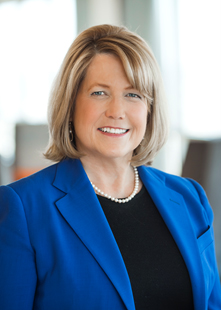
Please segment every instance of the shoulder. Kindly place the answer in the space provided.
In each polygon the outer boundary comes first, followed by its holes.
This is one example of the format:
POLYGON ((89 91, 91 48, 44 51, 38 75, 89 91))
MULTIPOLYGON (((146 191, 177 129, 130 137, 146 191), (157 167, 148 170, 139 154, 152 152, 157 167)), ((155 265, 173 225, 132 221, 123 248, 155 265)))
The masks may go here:
POLYGON ((33 197, 33 199, 36 199, 36 196, 41 196, 41 192, 45 192, 49 191, 50 193, 50 189, 56 174, 57 164, 54 164, 27 177, 14 182, 9 184, 5 186, 0 186, 0 196, 3 201, 13 199, 13 197, 18 197, 22 201, 29 197, 33 197))
POLYGON ((152 167, 146 167, 142 166, 142 168, 146 173, 151 175, 152 177, 157 178, 160 182, 164 184, 165 187, 177 192, 182 195, 185 202, 189 211, 191 208, 191 214, 194 210, 194 208, 198 209, 202 209, 208 219, 209 222, 212 222, 213 218, 213 214, 212 209, 209 202, 206 194, 203 188, 199 183, 194 180, 190 178, 186 178, 179 176, 171 174, 165 172, 152 167))
POLYGON ((29 176, 16 181, 7 185, 9 187, 15 190, 19 190, 23 188, 30 188, 34 186, 43 186, 47 184, 48 183, 52 183, 55 176, 56 171, 57 167, 57 164, 54 164, 37 172, 29 176))
POLYGON ((201 199, 201 194, 205 194, 205 192, 201 185, 194 180, 190 178, 186 178, 176 175, 171 174, 157 169, 152 167, 146 167, 142 166, 142 168, 152 175, 154 177, 165 183, 165 187, 166 186, 179 192, 180 191, 185 193, 186 192, 190 192, 194 195, 195 195, 201 199))
POLYGON ((3 200, 7 199, 10 195, 15 197, 17 196, 25 204, 27 201, 29 205, 34 205, 41 201, 50 202, 54 201, 63 195, 68 192, 68 189, 72 188, 72 184, 79 181, 82 177, 83 173, 83 168, 78 160, 65 159, 44 169, 43 169, 36 173, 12 183, 5 186, 0 186, 0 201, 3 197, 7 197, 3 200))

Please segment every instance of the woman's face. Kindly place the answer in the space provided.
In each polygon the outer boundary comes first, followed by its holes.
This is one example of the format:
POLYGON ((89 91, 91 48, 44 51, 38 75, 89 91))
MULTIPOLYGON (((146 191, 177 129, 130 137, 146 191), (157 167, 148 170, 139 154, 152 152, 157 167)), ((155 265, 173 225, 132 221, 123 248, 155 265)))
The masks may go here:
POLYGON ((110 54, 98 54, 93 59, 87 71, 86 76, 81 85, 76 98, 75 109, 73 117, 73 121, 75 132, 76 145, 78 150, 90 157, 95 157, 98 159, 107 159, 122 158, 128 161, 132 158, 133 151, 140 143, 145 133, 147 117, 147 103, 144 97, 135 89, 130 84, 125 73, 121 62, 118 57, 110 54))

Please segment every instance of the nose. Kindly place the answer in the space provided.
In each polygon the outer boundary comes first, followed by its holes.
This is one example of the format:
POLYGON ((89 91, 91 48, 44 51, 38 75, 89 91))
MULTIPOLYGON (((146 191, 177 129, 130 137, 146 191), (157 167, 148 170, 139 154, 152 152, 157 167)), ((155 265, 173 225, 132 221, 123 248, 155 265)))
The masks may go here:
POLYGON ((108 104, 107 108, 105 112, 106 117, 114 119, 124 119, 125 117, 125 106, 122 99, 113 98, 112 99, 108 104))

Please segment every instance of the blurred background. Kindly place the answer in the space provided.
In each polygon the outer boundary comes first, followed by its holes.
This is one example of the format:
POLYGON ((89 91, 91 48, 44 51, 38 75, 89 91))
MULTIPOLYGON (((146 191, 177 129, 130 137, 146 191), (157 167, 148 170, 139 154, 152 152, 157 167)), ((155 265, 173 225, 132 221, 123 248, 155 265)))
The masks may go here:
POLYGON ((214 225, 215 229, 216 251, 220 275, 221 273, 221 116, 221 0, 30 0, 0 0, 0 184, 6 184, 32 173, 51 164, 43 158, 42 154, 48 143, 47 112, 48 97, 53 80, 70 45, 78 33, 91 26, 106 23, 125 26, 139 34, 149 43, 157 59, 161 69, 168 99, 170 119, 170 134, 168 142, 156 158, 154 166, 167 172, 195 179, 205 188, 215 215, 214 225))

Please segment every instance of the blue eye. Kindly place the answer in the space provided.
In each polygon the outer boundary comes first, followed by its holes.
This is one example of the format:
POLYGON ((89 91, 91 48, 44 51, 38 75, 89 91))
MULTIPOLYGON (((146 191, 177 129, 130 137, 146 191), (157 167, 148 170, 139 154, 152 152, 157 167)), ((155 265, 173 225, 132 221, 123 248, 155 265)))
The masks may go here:
POLYGON ((140 98, 142 97, 137 94, 133 93, 129 93, 127 96, 134 98, 137 98, 142 99, 140 98))
POLYGON ((104 95, 104 92, 102 91, 96 91, 94 92, 90 95, 99 96, 104 95))

